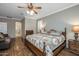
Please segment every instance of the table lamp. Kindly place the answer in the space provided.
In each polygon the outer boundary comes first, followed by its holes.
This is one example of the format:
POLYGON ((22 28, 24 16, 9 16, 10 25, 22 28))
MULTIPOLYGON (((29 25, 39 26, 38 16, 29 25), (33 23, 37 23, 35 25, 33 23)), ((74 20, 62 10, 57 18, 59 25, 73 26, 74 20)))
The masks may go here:
POLYGON ((78 38, 79 29, 79 25, 73 25, 72 27, 72 31, 73 31, 75 35, 74 35, 76 42, 78 38))

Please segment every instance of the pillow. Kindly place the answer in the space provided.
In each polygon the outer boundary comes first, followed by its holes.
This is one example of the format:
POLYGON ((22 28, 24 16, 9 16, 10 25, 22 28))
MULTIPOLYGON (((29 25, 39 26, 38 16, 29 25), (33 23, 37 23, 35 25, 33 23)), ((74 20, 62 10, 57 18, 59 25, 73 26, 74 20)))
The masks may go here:
POLYGON ((0 41, 4 41, 4 37, 2 33, 0 33, 0 41))
POLYGON ((61 35, 61 33, 52 31, 48 34, 53 35, 57 35, 57 36, 61 35))
POLYGON ((10 43, 10 38, 6 38, 5 41, 8 43, 10 43))
POLYGON ((42 32, 42 34, 49 34, 46 32, 42 32))
POLYGON ((2 33, 0 33, 0 38, 3 39, 4 37, 2 33))
POLYGON ((48 30, 48 34, 52 35, 56 35, 57 36, 61 35, 61 32, 57 31, 53 29, 52 28, 49 32, 48 30))

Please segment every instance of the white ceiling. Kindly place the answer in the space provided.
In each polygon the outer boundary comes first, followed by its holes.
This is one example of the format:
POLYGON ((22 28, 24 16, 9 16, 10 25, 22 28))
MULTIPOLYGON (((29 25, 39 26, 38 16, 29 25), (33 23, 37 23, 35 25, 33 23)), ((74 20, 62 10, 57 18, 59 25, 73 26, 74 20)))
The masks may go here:
POLYGON ((6 16, 19 19, 23 19, 26 15, 27 18, 36 19, 38 19, 49 15, 52 14, 54 14, 55 13, 63 10, 69 8, 73 6, 77 5, 79 4, 71 3, 41 3, 35 4, 33 5, 41 6, 42 7, 41 11, 40 9, 37 15, 29 15, 27 14, 25 9, 21 9, 16 7, 19 6, 27 6, 27 4, 21 3, 0 3, 0 16, 6 17, 6 16))

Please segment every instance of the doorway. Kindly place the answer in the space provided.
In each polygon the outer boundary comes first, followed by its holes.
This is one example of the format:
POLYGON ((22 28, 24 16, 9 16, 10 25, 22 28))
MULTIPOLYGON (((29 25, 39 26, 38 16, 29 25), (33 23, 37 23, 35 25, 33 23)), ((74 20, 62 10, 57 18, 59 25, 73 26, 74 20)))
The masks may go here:
POLYGON ((16 33, 16 37, 21 37, 22 35, 22 23, 20 22, 16 22, 15 25, 16 29, 15 27, 16 33))

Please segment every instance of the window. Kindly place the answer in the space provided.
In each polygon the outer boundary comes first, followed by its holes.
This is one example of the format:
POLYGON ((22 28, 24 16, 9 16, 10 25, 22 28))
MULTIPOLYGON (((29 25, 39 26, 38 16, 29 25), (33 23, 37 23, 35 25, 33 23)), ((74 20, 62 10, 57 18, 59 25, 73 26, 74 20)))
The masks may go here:
POLYGON ((0 32, 7 33, 7 23, 5 22, 0 22, 0 32))

